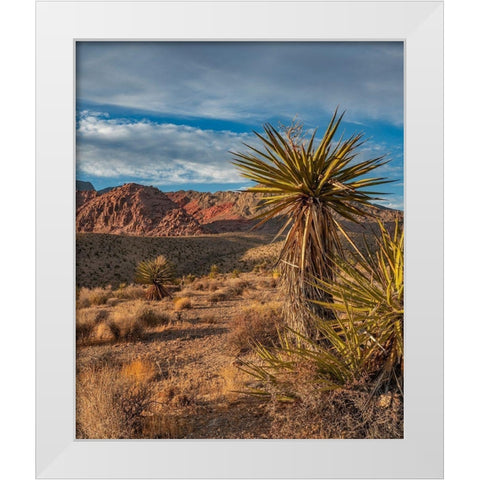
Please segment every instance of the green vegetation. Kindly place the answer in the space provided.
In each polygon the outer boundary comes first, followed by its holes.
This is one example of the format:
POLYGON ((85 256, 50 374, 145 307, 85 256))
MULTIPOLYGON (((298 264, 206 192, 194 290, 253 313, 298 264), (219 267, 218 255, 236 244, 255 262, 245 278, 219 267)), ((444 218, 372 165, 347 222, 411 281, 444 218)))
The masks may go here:
POLYGON ((332 319, 316 318, 316 326, 319 336, 318 342, 291 330, 289 330, 303 341, 293 345, 288 336, 281 336, 281 347, 271 349, 257 343, 257 350, 263 364, 245 363, 243 369, 263 382, 266 387, 255 392, 261 394, 274 393, 284 399, 295 399, 301 396, 301 373, 307 365, 311 377, 309 381, 315 384, 317 392, 342 388, 368 391, 371 398, 377 391, 403 393, 403 277, 404 257, 403 252, 404 240, 403 229, 397 221, 393 234, 389 233, 384 225, 380 224, 381 234, 377 239, 377 248, 375 252, 366 247, 368 253, 364 255, 356 248, 352 259, 348 261, 338 256, 333 260, 338 272, 334 281, 318 281, 317 285, 331 296, 331 302, 321 302, 322 306, 329 309, 334 315, 332 319))
POLYGON ((174 280, 175 276, 175 272, 173 267, 162 254, 153 260, 140 262, 137 266, 135 280, 137 283, 151 285, 146 291, 146 298, 149 300, 159 300, 166 297, 171 297, 169 291, 165 288, 165 284, 174 280))
POLYGON ((210 278, 215 278, 217 275, 219 271, 218 265, 214 264, 210 266, 210 272, 209 274, 210 278))
POLYGON ((364 178, 371 172, 387 162, 382 157, 356 162, 362 142, 362 134, 356 134, 345 140, 333 141, 343 116, 335 111, 321 141, 316 145, 315 132, 307 142, 301 137, 302 125, 295 124, 282 134, 269 124, 264 125, 264 136, 254 132, 263 144, 263 151, 247 144, 248 153, 234 153, 234 163, 240 170, 245 178, 254 181, 257 185, 247 190, 267 194, 264 204, 265 208, 257 216, 261 225, 279 214, 286 217, 285 224, 279 233, 288 232, 279 257, 279 266, 287 295, 288 303, 285 309, 290 326, 309 338, 314 338, 318 332, 312 312, 323 317, 330 317, 330 311, 321 304, 311 301, 328 301, 330 296, 310 280, 317 278, 325 282, 331 282, 334 277, 334 265, 332 261, 334 254, 341 252, 339 236, 337 232, 338 223, 334 217, 334 212, 348 220, 357 221, 357 217, 364 217, 366 213, 362 206, 368 205, 377 193, 369 188, 388 182, 385 178, 378 177, 364 178))

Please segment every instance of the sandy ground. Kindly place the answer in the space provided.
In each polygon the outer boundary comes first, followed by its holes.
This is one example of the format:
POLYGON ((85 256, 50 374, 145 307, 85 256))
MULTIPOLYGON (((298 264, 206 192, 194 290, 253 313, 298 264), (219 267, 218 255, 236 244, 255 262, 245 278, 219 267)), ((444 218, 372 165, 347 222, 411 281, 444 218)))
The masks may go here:
MULTIPOLYGON (((100 368, 105 365, 121 367, 138 359, 155 366, 155 377, 149 384, 155 392, 155 405, 147 414, 145 435, 149 438, 268 438, 270 421, 264 400, 238 392, 254 385, 253 379, 239 369, 239 359, 247 360, 253 357, 253 352, 240 353, 231 343, 230 339, 243 308, 251 304, 261 305, 276 299, 278 293, 271 276, 244 274, 242 280, 252 285, 240 294, 212 304, 211 299, 212 291, 196 291, 189 288, 187 292, 193 308, 173 312, 173 301, 151 302, 142 301, 152 307, 170 311, 175 319, 170 325, 147 329, 141 337, 134 341, 124 341, 77 346, 77 372, 81 372, 87 367, 94 365, 100 368)), ((126 306, 129 302, 123 302, 115 306, 102 305, 89 308, 113 312, 126 306)), ((220 287, 217 291, 222 291, 222 282, 218 282, 220 287)), ((180 292, 176 296, 183 296, 186 292, 180 292)))

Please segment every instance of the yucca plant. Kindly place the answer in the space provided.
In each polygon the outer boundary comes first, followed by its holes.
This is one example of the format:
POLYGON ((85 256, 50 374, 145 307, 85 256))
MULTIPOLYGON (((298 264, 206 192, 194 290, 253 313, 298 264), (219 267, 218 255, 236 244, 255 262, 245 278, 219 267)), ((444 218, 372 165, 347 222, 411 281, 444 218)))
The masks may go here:
POLYGON ((318 285, 332 297, 332 302, 321 304, 335 312, 337 320, 344 314, 355 315, 360 321, 359 325, 370 340, 367 344, 372 346, 372 352, 365 356, 368 370, 375 372, 378 386, 393 383, 402 391, 403 377, 403 328, 404 306, 404 234, 403 227, 397 218, 392 233, 378 220, 379 234, 372 249, 364 238, 364 254, 360 251, 344 231, 343 232, 353 248, 353 260, 347 261, 339 256, 335 260, 337 274, 335 282, 318 281, 318 285))
POLYGON ((165 297, 171 297, 171 295, 165 286, 165 284, 174 280, 175 271, 173 267, 162 254, 154 259, 140 262, 136 268, 135 281, 141 284, 151 285, 146 291, 146 298, 149 300, 159 300, 165 297))
POLYGON ((315 277, 327 282, 333 281, 334 269, 332 257, 341 250, 335 214, 358 223, 358 218, 368 214, 365 208, 380 193, 371 191, 371 187, 388 182, 384 177, 364 177, 387 162, 383 156, 363 161, 356 161, 362 142, 362 133, 335 142, 334 138, 344 114, 338 115, 335 111, 322 139, 317 143, 315 131, 308 141, 296 128, 282 134, 269 124, 264 125, 264 135, 254 132, 263 145, 263 151, 247 144, 248 151, 244 153, 233 152, 234 162, 244 177, 257 183, 247 191, 266 193, 262 211, 257 216, 260 225, 276 216, 283 215, 287 219, 279 234, 286 232, 286 238, 280 254, 279 265, 287 297, 286 318, 291 328, 309 338, 316 336, 317 330, 312 313, 326 318, 332 314, 320 304, 313 304, 313 300, 328 301, 329 295, 310 281, 315 277))
POLYGON ((403 393, 403 339, 404 239, 403 228, 397 220, 392 234, 385 225, 379 222, 380 234, 376 239, 375 249, 370 248, 365 241, 365 255, 352 243, 354 253, 349 261, 338 256, 332 260, 337 268, 337 276, 333 282, 317 281, 318 287, 324 289, 331 297, 330 302, 319 302, 334 313, 334 319, 316 318, 316 327, 321 341, 315 341, 295 331, 290 332, 303 342, 291 342, 291 336, 281 336, 281 346, 272 350, 257 344, 257 352, 262 364, 244 363, 242 369, 262 381, 264 387, 250 392, 263 395, 273 390, 284 399, 297 398, 298 378, 295 374, 306 364, 312 365, 316 372, 310 381, 316 385, 319 391, 343 388, 360 388, 370 391, 372 396, 379 390, 403 393), (289 381, 289 377, 294 378, 294 382, 289 381))

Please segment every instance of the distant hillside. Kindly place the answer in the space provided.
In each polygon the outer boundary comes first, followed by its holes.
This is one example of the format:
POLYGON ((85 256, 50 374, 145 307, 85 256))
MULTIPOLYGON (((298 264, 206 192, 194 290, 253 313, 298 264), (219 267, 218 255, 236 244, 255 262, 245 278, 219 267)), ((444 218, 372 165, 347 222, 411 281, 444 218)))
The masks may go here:
POLYGON ((161 191, 153 187, 147 187, 131 183, 100 195, 96 194, 88 198, 84 194, 80 196, 82 201, 78 202, 76 223, 78 232, 110 233, 149 236, 166 236, 193 235, 203 233, 198 221, 181 208, 161 191))
POLYGON ((88 182, 77 180, 76 183, 76 190, 79 191, 95 191, 95 189, 93 185, 89 182, 88 182))
MULTIPOLYGON (((264 197, 261 193, 223 191, 214 193, 191 191, 162 192, 154 187, 130 183, 122 186, 97 192, 90 190, 77 191, 77 231, 82 232, 123 234, 145 236, 181 236, 249 231, 259 222, 253 218, 262 208, 261 201, 264 197)), ((371 213, 388 223, 399 217, 403 216, 402 212, 381 207, 371 207, 371 213)), ((283 222, 282 218, 275 218, 263 225, 258 231, 265 233, 277 233, 283 222)), ((348 230, 356 232, 364 231, 366 226, 375 224, 373 219, 362 220, 362 226, 346 220, 342 222, 348 230)))

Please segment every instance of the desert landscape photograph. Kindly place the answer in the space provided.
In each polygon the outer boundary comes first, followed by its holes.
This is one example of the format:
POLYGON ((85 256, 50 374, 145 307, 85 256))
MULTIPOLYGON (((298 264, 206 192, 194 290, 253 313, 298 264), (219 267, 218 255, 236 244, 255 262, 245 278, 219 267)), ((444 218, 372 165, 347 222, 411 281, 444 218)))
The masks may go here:
POLYGON ((404 43, 398 42, 81 42, 76 43, 76 438, 81 439, 396 439, 404 437, 404 157, 404 43))

